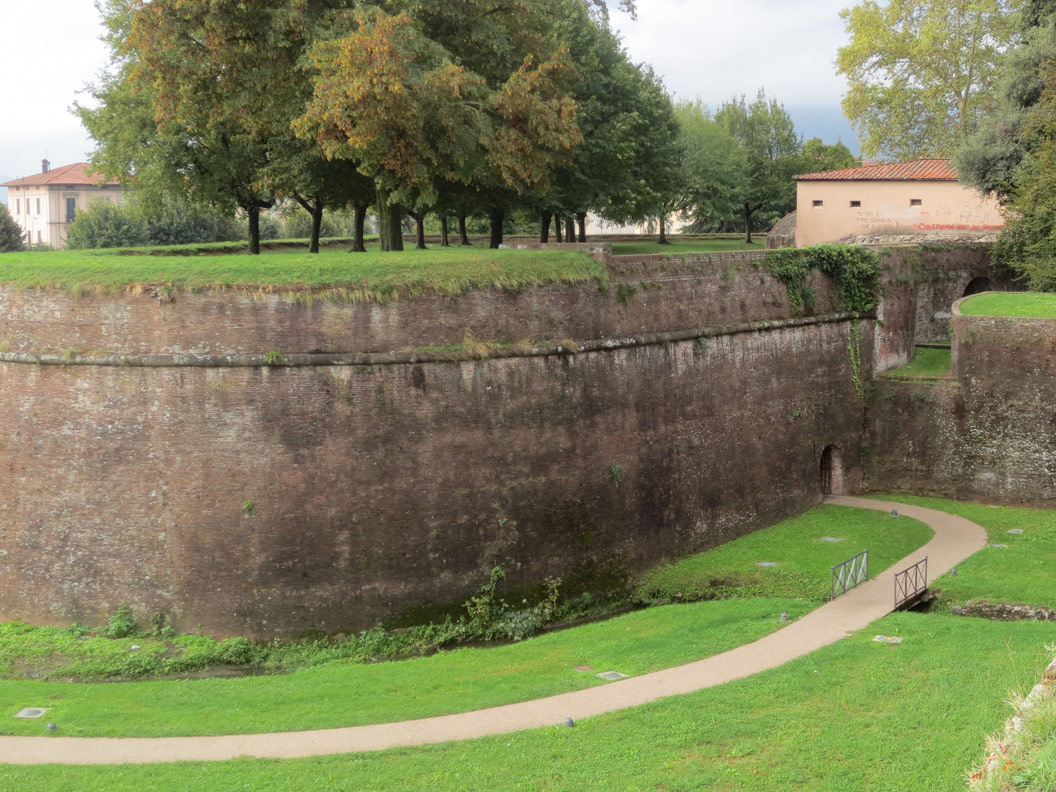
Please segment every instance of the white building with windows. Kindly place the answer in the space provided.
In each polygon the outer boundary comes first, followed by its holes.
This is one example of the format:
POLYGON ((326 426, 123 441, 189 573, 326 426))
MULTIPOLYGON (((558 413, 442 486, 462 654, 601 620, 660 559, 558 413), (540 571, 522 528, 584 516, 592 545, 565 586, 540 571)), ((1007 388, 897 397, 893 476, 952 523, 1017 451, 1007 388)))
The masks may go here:
POLYGON ((43 160, 41 173, 9 181, 0 185, 8 188, 8 211, 23 231, 23 238, 27 244, 43 244, 55 248, 65 247, 68 227, 80 210, 87 208, 89 202, 101 198, 119 204, 125 200, 125 192, 118 182, 101 179, 93 173, 89 163, 79 163, 51 169, 49 161, 43 160))

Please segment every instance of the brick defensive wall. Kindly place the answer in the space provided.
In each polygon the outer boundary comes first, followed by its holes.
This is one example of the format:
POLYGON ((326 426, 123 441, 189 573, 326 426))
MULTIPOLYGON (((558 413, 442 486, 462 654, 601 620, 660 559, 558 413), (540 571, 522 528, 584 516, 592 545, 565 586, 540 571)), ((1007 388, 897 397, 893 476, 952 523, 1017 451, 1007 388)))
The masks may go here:
MULTIPOLYGON (((840 312, 825 276, 815 275, 816 316, 792 317, 785 288, 760 267, 757 253, 611 259, 608 289, 587 285, 480 291, 456 297, 427 296, 381 304, 300 292, 135 293, 74 297, 62 292, 0 289, 0 616, 42 623, 100 623, 124 601, 142 622, 162 610, 180 630, 261 637, 364 628, 411 611, 463 601, 500 565, 514 586, 530 587, 549 575, 563 577, 565 593, 615 587, 657 563, 716 545, 804 510, 820 501, 819 464, 826 447, 837 450, 844 487, 861 482, 866 402, 854 379, 871 380, 875 347, 891 360, 910 353, 917 329, 918 302, 893 265, 885 322, 840 312)), ((972 251, 958 278, 979 264, 972 251)))

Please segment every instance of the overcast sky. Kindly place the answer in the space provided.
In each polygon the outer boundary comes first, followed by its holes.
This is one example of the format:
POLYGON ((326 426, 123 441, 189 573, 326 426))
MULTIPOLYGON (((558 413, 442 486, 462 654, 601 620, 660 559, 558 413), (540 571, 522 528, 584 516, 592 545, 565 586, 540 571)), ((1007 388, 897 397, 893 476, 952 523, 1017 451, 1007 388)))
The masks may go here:
MULTIPOLYGON (((853 0, 638 0, 639 18, 633 22, 620 12, 612 17, 633 60, 650 63, 678 98, 699 98, 714 108, 735 94, 752 98, 760 87, 787 106, 804 137, 819 136, 832 143, 839 137, 856 152, 857 142, 838 107, 846 86, 834 73, 835 49, 846 41, 838 11, 853 0)), ((38 172, 45 156, 56 166, 86 160, 94 146, 69 109, 105 65, 106 49, 99 39, 102 29, 92 0, 37 0, 32 3, 0 0, 0 28, 4 33, 6 73, 0 83, 0 182, 38 172)))

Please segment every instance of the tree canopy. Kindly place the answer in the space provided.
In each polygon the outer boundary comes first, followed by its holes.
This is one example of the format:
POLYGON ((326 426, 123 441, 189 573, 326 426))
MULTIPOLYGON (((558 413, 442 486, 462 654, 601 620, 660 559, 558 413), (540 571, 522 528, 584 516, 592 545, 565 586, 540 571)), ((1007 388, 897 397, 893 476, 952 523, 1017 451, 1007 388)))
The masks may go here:
POLYGON ((560 238, 584 241, 584 221, 590 211, 616 223, 664 221, 672 213, 688 211, 699 228, 739 223, 746 231, 787 211, 794 200, 793 173, 832 166, 848 152, 813 141, 803 148, 785 109, 761 93, 754 102, 734 98, 712 116, 698 105, 675 109, 660 79, 648 66, 633 64, 608 25, 608 6, 635 13, 634 3, 591 0, 264 0, 104 0, 111 67, 92 91, 98 105, 78 110, 98 145, 92 163, 105 175, 134 182, 140 205, 162 211, 171 194, 211 214, 240 214, 248 220, 251 250, 258 250, 269 207, 287 213, 299 205, 310 218, 310 247, 317 251, 324 211, 355 208, 357 249, 361 249, 366 207, 375 205, 384 249, 402 249, 405 218, 413 217, 422 232, 426 213, 439 214, 446 244, 450 215, 457 216, 462 243, 473 221, 491 227, 492 245, 498 245, 513 216, 522 229, 530 212, 541 218, 544 241, 555 217, 560 238))
POLYGON ((23 248, 22 230, 16 222, 11 216, 6 205, 0 204, 0 253, 21 251, 23 248))
POLYGON ((766 98, 765 91, 760 90, 755 100, 749 104, 743 95, 724 103, 715 114, 715 121, 739 143, 743 151, 743 158, 738 164, 744 169, 735 200, 741 210, 746 242, 751 242, 753 216, 761 210, 768 210, 778 217, 790 211, 795 202, 795 184, 792 178, 797 172, 801 147, 801 140, 787 111, 777 100, 766 98))
POLYGON ((1007 201, 1016 191, 1019 166, 1028 155, 1039 138, 1025 134, 1031 114, 1041 99, 1045 88, 1044 77, 1046 65, 1056 58, 1056 1, 1034 0, 1025 11, 1019 41, 1003 58, 1000 64, 998 99, 975 133, 963 142, 956 152, 956 164, 961 180, 985 193, 993 194, 1007 201))
MULTIPOLYGON (((563 16, 544 0, 385 0, 267 0, 249 5, 238 0, 107 0, 103 6, 112 54, 111 69, 92 91, 98 106, 78 110, 99 145, 92 162, 105 174, 135 181, 137 189, 155 193, 180 192, 211 210, 240 210, 250 218, 251 238, 260 211, 283 199, 299 203, 320 226, 323 207, 355 206, 358 213, 375 201, 391 246, 399 247, 402 210, 443 209, 443 195, 477 196, 472 209, 485 212, 541 201, 584 141, 578 122, 577 89, 594 64, 572 59, 564 16, 572 15, 589 39, 609 41, 612 65, 647 89, 600 114, 639 113, 639 131, 657 118, 655 104, 670 118, 670 102, 652 74, 632 66, 607 27, 607 6, 602 0, 564 0, 563 16)), ((613 190, 576 205, 576 212, 603 209, 613 190)), ((649 142, 639 145, 634 162, 650 160, 649 142)), ((633 1, 618 5, 633 14, 633 1)), ((646 211, 645 200, 630 211, 646 211)))
POLYGON ((849 88, 842 109, 861 135, 864 156, 903 159, 952 155, 958 144, 974 131, 996 97, 999 55, 1014 41, 1021 0, 869 0, 841 12, 851 43, 839 49, 836 69, 848 79, 849 88))
POLYGON ((999 258, 1024 274, 1034 290, 1056 291, 1056 62, 1050 62, 1041 74, 1044 86, 1038 101, 1024 117, 1023 137, 1028 150, 1014 172, 1014 188, 1008 197, 1007 224, 999 240, 998 251, 999 258))

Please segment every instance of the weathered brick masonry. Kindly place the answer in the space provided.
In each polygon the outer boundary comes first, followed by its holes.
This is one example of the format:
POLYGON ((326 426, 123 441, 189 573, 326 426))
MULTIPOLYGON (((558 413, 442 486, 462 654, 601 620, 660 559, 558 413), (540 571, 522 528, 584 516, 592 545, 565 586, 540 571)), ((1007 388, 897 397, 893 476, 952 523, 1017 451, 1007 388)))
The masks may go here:
POLYGON ((569 587, 601 587, 667 559, 726 541, 818 503, 821 451, 837 445, 849 487, 859 481, 865 404, 856 391, 849 346, 859 331, 864 381, 871 377, 874 338, 889 358, 908 357, 918 322, 915 298, 885 307, 885 324, 838 314, 828 282, 816 279, 819 318, 789 321, 786 289, 756 267, 753 254, 672 261, 660 257, 613 260, 608 290, 592 284, 354 304, 283 294, 133 294, 75 299, 59 292, 0 291, 0 615, 50 623, 100 622, 124 601, 144 620, 157 610, 170 613, 177 627, 218 634, 291 635, 307 628, 356 629, 418 606, 461 601, 499 564, 517 585, 563 575, 569 587), (529 342, 485 360, 445 361, 420 348, 459 344, 469 334, 479 341, 529 342))
POLYGON ((1013 287, 1010 275, 1006 270, 992 266, 989 245, 964 245, 959 247, 927 246, 878 248, 885 266, 884 297, 879 310, 876 345, 876 369, 880 372, 906 365, 911 361, 915 343, 939 342, 949 344, 951 332, 951 306, 971 286, 1004 291, 1013 287))
POLYGON ((917 491, 988 502, 1056 504, 1056 320, 962 316, 955 304, 953 313, 954 363, 949 382, 918 384, 879 380, 871 414, 871 446, 877 453, 868 456, 868 483, 873 489, 917 491))

